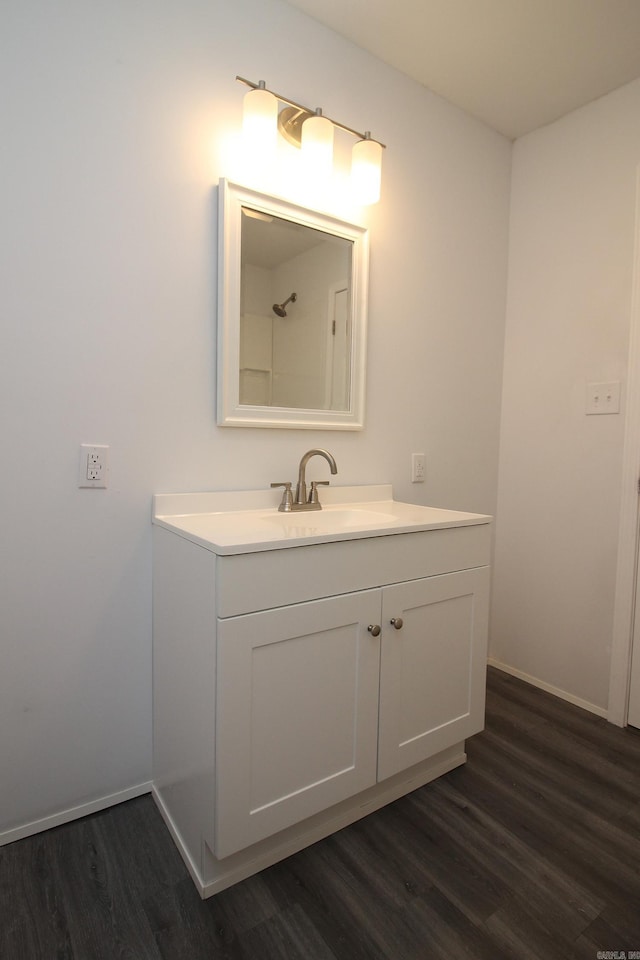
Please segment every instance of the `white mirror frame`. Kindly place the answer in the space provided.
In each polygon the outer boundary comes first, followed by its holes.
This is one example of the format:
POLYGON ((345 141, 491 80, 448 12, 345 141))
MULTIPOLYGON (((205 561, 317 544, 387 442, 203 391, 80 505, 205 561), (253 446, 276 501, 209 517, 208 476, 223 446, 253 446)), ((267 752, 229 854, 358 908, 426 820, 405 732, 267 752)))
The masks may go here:
POLYGON ((217 423, 222 426, 346 430, 361 430, 364 424, 367 306, 369 250, 368 229, 253 190, 223 179, 219 186, 218 239, 217 423), (242 206, 248 206, 263 213, 300 224, 352 242, 351 287, 351 321, 352 337, 350 363, 350 408, 345 411, 240 405, 240 318, 242 206))

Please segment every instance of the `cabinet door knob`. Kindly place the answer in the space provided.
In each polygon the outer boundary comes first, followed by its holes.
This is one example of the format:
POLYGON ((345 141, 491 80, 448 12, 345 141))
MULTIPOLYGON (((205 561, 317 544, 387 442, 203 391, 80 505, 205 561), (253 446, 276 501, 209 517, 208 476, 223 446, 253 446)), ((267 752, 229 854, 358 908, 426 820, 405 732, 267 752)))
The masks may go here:
POLYGON ((402 629, 403 625, 403 619, 401 618, 392 618, 390 621, 391 625, 393 625, 396 630, 398 630, 402 629))
POLYGON ((380 625, 374 625, 370 624, 367 629, 371 634, 375 637, 379 636, 381 629, 380 625))

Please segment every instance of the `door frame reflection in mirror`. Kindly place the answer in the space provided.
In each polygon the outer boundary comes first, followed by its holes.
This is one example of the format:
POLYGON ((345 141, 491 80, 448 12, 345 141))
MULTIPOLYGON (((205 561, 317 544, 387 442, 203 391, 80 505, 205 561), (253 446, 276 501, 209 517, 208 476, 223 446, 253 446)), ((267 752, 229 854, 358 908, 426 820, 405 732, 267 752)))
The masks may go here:
MULTIPOLYGON (((218 201, 218 264, 217 423, 222 426, 347 430, 360 430, 364 425, 369 245, 367 228, 292 203, 284 199, 263 194, 227 180, 220 180, 218 201), (242 290, 242 244, 243 206, 266 218, 273 217, 319 231, 333 238, 341 238, 351 243, 351 273, 349 284, 348 324, 350 328, 350 351, 347 379, 349 385, 347 410, 334 410, 321 408, 291 407, 240 403, 240 330, 242 290)), ((296 289, 287 287, 280 294, 267 298, 266 312, 272 311, 272 302, 279 304, 296 289)), ((290 315, 300 305, 294 301, 285 308, 290 315)), ((328 289, 325 303, 329 303, 332 290, 328 289)))

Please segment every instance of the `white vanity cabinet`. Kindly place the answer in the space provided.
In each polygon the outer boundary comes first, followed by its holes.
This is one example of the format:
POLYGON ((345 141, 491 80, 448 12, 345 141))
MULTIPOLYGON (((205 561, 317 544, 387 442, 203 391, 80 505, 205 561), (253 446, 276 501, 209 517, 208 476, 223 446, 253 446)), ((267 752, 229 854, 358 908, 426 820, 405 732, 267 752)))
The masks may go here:
POLYGON ((217 647, 216 824, 215 850, 222 857, 232 854, 439 753, 483 728, 488 571, 485 567, 218 621, 217 647), (390 623, 403 620, 400 630, 390 623))
POLYGON ((171 524, 154 528, 154 797, 202 895, 206 897, 311 843, 464 762, 464 739, 483 727, 489 583, 489 517, 464 525, 221 555, 171 524))
POLYGON ((484 567, 395 585, 383 589, 382 622, 384 626, 381 649, 378 743, 378 780, 382 781, 462 741, 484 727, 489 579, 489 567, 484 567), (399 631, 390 623, 399 617, 404 621, 399 631))
POLYGON ((216 852, 223 857, 244 848, 360 792, 376 782, 376 773, 380 644, 367 630, 368 623, 379 624, 380 600, 377 590, 304 603, 218 622, 216 768, 216 852))

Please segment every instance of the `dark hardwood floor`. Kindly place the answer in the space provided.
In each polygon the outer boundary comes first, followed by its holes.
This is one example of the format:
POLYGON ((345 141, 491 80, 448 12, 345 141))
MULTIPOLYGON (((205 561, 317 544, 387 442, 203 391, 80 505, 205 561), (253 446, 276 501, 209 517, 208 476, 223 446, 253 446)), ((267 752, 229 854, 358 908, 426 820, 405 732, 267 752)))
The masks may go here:
POLYGON ((404 960, 438 958, 533 960, 589 958, 640 951, 640 732, 619 728, 497 671, 490 671, 486 731, 468 741, 468 764, 333 836, 204 902, 200 900, 149 795, 0 849, 0 958, 6 960, 155 960, 404 960))

